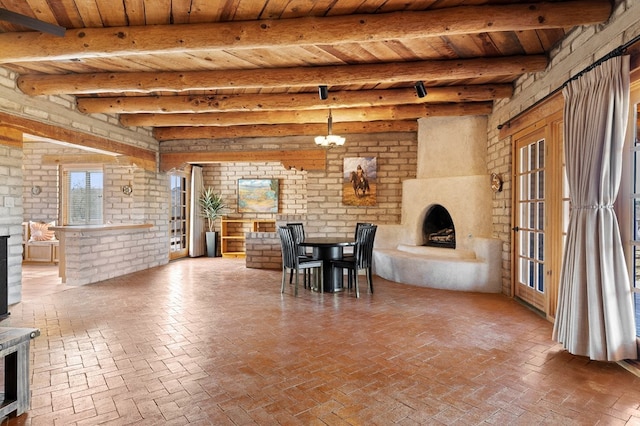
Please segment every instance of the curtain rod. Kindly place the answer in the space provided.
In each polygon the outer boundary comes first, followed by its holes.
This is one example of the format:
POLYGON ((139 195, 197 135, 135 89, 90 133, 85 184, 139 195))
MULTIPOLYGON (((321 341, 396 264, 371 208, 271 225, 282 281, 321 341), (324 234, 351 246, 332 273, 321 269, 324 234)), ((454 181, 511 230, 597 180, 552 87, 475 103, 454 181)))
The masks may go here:
POLYGON ((498 125, 496 129, 500 130, 506 125, 508 126, 510 122, 535 107, 560 91, 568 84, 573 81, 576 80, 586 73, 590 71, 610 59, 624 54, 630 46, 640 41, 640 34, 626 43, 614 49, 610 52, 578 73, 567 80, 560 86, 524 110, 512 117, 504 123, 498 125))

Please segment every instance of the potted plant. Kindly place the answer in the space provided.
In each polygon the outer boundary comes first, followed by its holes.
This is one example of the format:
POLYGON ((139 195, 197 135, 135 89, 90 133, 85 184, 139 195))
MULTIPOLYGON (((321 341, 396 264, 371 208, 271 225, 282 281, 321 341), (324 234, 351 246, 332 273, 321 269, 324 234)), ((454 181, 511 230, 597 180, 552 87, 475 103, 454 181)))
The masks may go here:
POLYGON ((222 213, 227 207, 223 200, 221 195, 215 192, 213 188, 207 187, 202 193, 199 199, 199 203, 201 208, 202 214, 207 220, 208 224, 208 230, 206 233, 206 237, 207 257, 216 257, 216 250, 217 234, 214 229, 215 221, 224 214, 222 213))

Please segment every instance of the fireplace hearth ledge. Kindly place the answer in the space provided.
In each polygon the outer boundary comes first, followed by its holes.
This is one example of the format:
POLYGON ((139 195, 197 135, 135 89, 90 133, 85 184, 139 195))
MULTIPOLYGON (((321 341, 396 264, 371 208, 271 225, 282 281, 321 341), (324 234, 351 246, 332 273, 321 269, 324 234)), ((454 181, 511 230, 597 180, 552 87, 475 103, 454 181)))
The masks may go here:
POLYGON ((394 248, 374 248, 373 270, 375 274, 385 279, 406 284, 439 289, 474 292, 497 293, 501 292, 501 257, 502 243, 499 239, 474 237, 468 240, 470 250, 464 250, 400 244, 394 248))

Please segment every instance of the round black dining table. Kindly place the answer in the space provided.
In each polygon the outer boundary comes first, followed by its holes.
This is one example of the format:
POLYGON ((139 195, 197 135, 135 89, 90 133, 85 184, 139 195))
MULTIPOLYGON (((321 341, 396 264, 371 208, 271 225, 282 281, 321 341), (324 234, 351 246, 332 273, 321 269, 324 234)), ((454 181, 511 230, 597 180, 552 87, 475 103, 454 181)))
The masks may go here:
POLYGON ((355 246, 356 242, 354 238, 344 237, 307 237, 299 245, 305 247, 312 247, 313 251, 312 255, 314 259, 318 259, 323 260, 323 290, 326 292, 335 292, 343 290, 343 272, 340 267, 332 271, 330 260, 342 258, 343 252, 343 248, 349 246, 355 246))

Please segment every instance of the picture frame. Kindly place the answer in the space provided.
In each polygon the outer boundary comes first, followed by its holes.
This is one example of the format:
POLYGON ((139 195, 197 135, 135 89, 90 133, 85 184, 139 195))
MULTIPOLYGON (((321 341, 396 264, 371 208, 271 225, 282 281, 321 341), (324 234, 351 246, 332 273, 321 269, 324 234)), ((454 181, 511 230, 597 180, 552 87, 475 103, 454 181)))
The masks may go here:
POLYGON ((377 157, 345 157, 343 161, 343 205, 358 206, 373 206, 377 204, 377 157))
POLYGON ((279 183, 278 179, 238 179, 238 196, 237 200, 238 206, 237 211, 240 213, 278 213, 279 193, 279 183))

